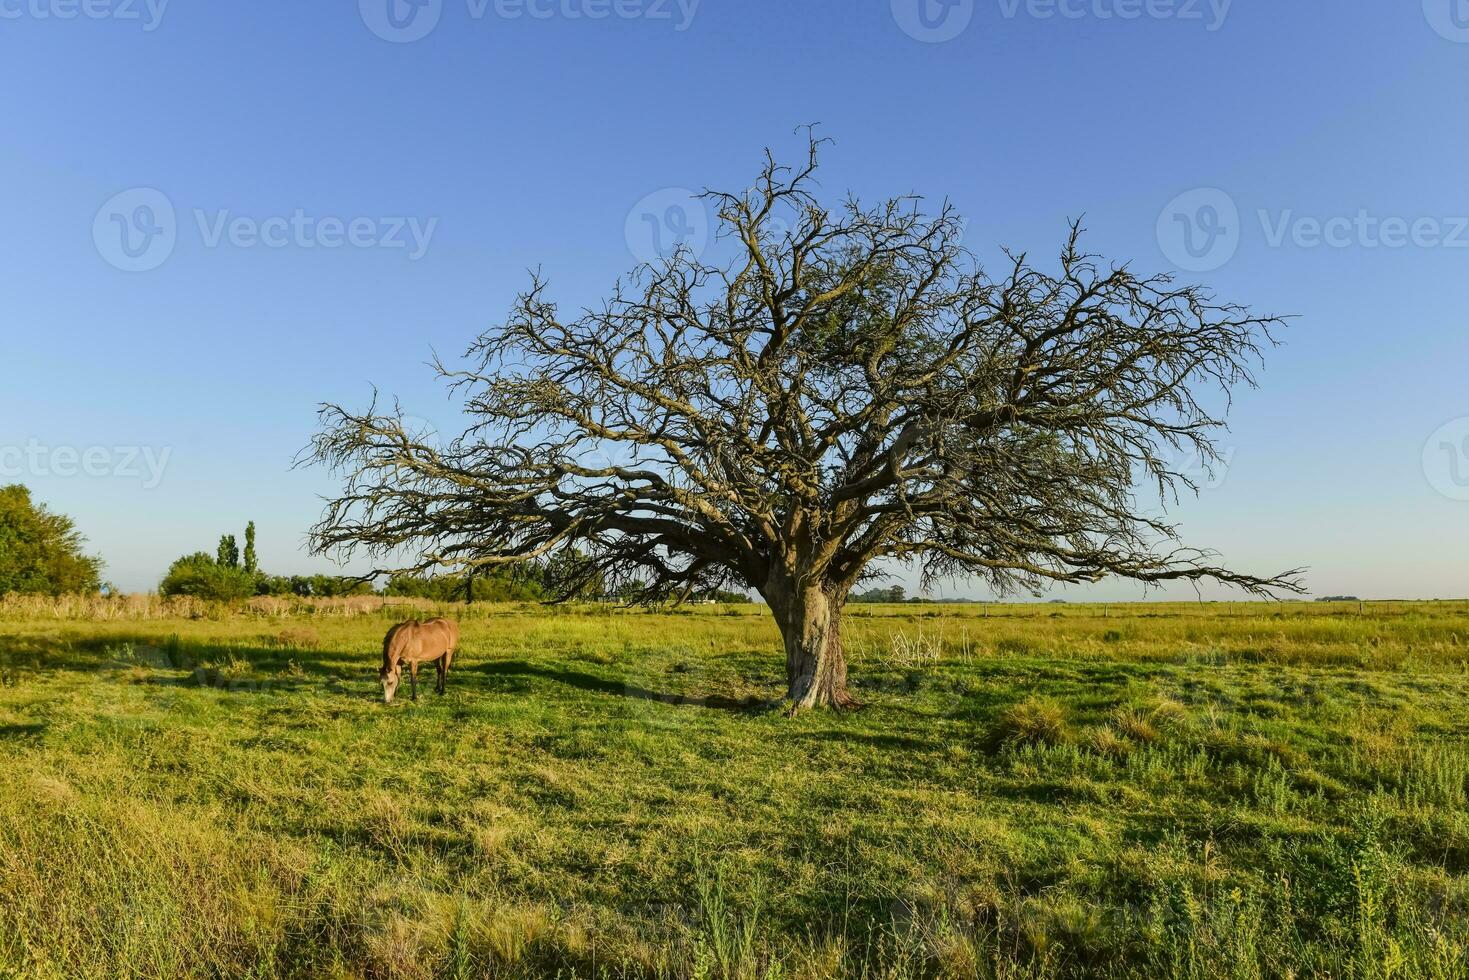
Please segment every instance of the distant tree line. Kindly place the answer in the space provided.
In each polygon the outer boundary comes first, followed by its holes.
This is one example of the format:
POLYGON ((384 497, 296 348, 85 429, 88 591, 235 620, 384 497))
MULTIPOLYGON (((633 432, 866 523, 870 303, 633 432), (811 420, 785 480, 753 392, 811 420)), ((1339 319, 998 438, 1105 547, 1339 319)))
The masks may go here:
POLYGON ((504 601, 537 601, 543 599, 545 595, 542 583, 532 576, 518 576, 497 572, 474 576, 460 575, 419 576, 402 574, 392 576, 382 591, 384 595, 431 599, 439 602, 504 601))
POLYGON ((727 604, 733 604, 752 603, 752 599, 747 593, 718 589, 705 593, 701 594, 696 598, 703 601, 727 604))
POLYGON ((881 604, 905 603, 912 604, 972 604, 983 601, 967 598, 951 598, 937 599, 925 596, 908 596, 904 587, 897 585, 884 588, 876 588, 849 594, 847 602, 852 603, 881 604))
POLYGON ((914 604, 927 603, 934 603, 938 600, 923 596, 908 596, 904 587, 897 585, 884 588, 874 588, 860 593, 854 592, 849 595, 847 601, 853 603, 910 603, 914 604))
MULTIPOLYGON (((512 570, 483 570, 474 574, 394 575, 377 590, 374 583, 357 577, 325 574, 281 575, 268 573, 259 566, 256 525, 250 520, 244 530, 242 545, 234 533, 221 534, 213 553, 202 550, 179 557, 170 565, 159 587, 160 594, 232 602, 258 596, 337 597, 374 594, 428 599, 439 602, 471 602, 543 601, 554 595, 569 594, 586 601, 629 599, 634 585, 609 590, 599 570, 582 553, 570 552, 512 570)), ((102 558, 84 553, 85 540, 71 519, 32 501, 29 489, 19 484, 0 487, 0 595, 15 593, 56 595, 97 592, 105 588, 101 580, 102 558)), ((750 602, 744 593, 714 590, 691 595, 691 599, 731 603, 750 602)))
MULTIPOLYGON (((353 576, 320 575, 272 575, 260 569, 256 547, 256 529, 253 521, 246 524, 243 552, 234 534, 222 534, 214 553, 199 551, 174 560, 160 585, 160 594, 230 602, 258 595, 316 597, 334 597, 374 594, 427 599, 439 602, 472 602, 541 601, 555 594, 569 594, 584 600, 618 599, 617 594, 608 594, 602 575, 582 554, 571 552, 511 570, 482 570, 472 573, 430 575, 394 574, 378 591, 372 582, 353 576)), ((723 593, 695 596, 729 602, 750 601, 741 593, 723 593)))
POLYGON ((900 603, 908 601, 904 587, 897 585, 885 588, 874 588, 860 593, 854 592, 849 596, 848 601, 854 603, 900 603))

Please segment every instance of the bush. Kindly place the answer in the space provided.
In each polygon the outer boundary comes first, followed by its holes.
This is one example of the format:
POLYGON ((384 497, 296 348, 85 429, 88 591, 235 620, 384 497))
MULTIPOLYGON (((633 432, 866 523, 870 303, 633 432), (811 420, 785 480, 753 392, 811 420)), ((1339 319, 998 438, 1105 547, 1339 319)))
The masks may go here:
POLYGON ((232 601, 247 598, 256 594, 258 576, 240 568, 220 565, 214 557, 203 551, 178 558, 170 567, 160 586, 160 593, 166 596, 186 596, 215 601, 232 601))

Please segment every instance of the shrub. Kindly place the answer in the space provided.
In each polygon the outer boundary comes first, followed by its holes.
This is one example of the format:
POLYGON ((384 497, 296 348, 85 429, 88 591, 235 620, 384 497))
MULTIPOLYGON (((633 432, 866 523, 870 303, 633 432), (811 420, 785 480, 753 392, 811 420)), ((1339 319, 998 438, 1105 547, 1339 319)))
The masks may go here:
POLYGON ((256 593, 257 576, 240 568, 221 565, 213 557, 203 551, 179 558, 171 565, 160 586, 160 593, 166 596, 186 596, 215 601, 232 601, 250 597, 256 593))

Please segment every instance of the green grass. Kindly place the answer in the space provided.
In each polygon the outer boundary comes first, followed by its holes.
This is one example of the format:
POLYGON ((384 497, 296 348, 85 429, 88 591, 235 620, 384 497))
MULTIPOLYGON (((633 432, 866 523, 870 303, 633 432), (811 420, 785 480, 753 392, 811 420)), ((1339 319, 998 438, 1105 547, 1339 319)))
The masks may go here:
POLYGON ((382 706, 375 675, 382 631, 404 611, 351 602, 227 611, 209 607, 30 605, 0 602, 0 976, 686 977, 1173 976, 1463 977, 1469 974, 1469 604, 1249 605, 854 607, 845 631, 859 713, 784 716, 765 707, 783 688, 777 634, 760 607, 702 608, 664 613, 506 606, 458 609, 465 641, 446 696, 382 706))

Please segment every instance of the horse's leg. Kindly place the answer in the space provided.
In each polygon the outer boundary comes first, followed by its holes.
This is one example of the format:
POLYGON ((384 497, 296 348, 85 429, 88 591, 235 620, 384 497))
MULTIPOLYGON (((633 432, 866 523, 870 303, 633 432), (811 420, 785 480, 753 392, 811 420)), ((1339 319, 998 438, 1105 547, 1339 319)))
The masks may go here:
POLYGON ((416 677, 419 665, 417 661, 410 662, 410 682, 411 686, 412 700, 417 701, 416 688, 416 677))
POLYGON ((435 661, 436 667, 436 693, 442 696, 445 692, 445 685, 448 661, 448 655, 447 652, 435 661))

